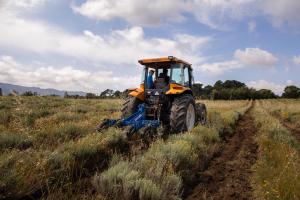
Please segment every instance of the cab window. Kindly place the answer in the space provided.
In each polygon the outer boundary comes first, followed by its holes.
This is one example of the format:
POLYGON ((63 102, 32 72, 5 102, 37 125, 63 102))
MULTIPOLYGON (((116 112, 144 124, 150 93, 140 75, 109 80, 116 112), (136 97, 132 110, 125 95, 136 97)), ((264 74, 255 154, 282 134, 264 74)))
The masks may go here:
POLYGON ((188 67, 185 67, 184 70, 184 86, 189 86, 189 71, 188 67))
POLYGON ((171 81, 169 82, 173 83, 177 83, 183 85, 184 83, 184 77, 183 75, 181 66, 178 64, 173 64, 171 67, 171 81))

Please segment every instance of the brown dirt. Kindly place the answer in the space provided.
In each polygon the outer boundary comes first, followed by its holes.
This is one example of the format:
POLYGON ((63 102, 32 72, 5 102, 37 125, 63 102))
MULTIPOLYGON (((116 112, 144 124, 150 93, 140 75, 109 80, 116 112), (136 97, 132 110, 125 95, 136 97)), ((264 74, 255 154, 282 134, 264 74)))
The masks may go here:
POLYGON ((225 142, 223 145, 223 149, 210 163, 207 169, 202 174, 200 177, 200 182, 186 199, 188 200, 201 199, 253 199, 250 181, 251 171, 251 167, 255 162, 257 158, 257 153, 258 147, 253 138, 255 136, 256 130, 251 113, 249 110, 242 119, 238 123, 232 138, 225 138, 225 142))

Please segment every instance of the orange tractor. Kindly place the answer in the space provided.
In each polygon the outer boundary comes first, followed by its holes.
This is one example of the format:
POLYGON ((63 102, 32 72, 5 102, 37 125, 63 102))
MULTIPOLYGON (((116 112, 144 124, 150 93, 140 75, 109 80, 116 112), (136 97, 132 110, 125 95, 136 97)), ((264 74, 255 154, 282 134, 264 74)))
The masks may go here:
POLYGON ((135 132, 144 127, 150 127, 155 128, 161 125, 169 132, 174 133, 187 131, 191 131, 197 123, 204 125, 206 122, 206 106, 200 103, 196 103, 193 95, 192 86, 194 80, 193 75, 193 70, 191 64, 185 61, 172 56, 167 57, 148 59, 139 60, 139 62, 143 67, 142 82, 139 88, 129 90, 130 92, 128 98, 123 105, 122 112, 122 119, 118 120, 107 119, 99 125, 98 129, 106 128, 110 126, 119 126, 117 127, 128 126, 131 128, 131 132, 135 132))

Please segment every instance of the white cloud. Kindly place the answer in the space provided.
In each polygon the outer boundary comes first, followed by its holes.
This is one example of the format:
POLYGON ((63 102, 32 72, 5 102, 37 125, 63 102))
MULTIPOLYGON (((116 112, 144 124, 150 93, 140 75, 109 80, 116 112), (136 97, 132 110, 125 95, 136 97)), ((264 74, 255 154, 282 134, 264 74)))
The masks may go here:
POLYGON ((98 20, 110 20, 114 18, 122 18, 134 25, 138 25, 155 26, 160 24, 164 21, 180 21, 184 19, 181 9, 185 7, 185 3, 181 0, 163 0, 165 1, 155 0, 150 1, 142 0, 87 0, 87 1, 78 6, 74 5, 72 7, 75 12, 90 18, 98 20))
POLYGON ((225 30, 230 29, 230 25, 231 21, 238 21, 244 18, 244 16, 252 15, 252 8, 255 4, 251 4, 257 0, 191 0, 189 4, 188 12, 192 13, 199 22, 210 27, 214 29, 225 30))
POLYGON ((300 55, 298 56, 294 56, 293 61, 295 64, 300 65, 300 55))
POLYGON ((243 51, 239 49, 234 52, 234 59, 232 60, 220 62, 208 63, 201 64, 198 68, 197 66, 196 69, 202 71, 202 72, 206 72, 212 75, 220 75, 228 71, 248 67, 258 67, 269 68, 276 65, 278 61, 278 59, 270 53, 264 50, 262 50, 258 48, 247 48, 243 51))
POLYGON ((246 86, 252 87, 259 90, 260 89, 268 89, 272 90, 275 94, 279 95, 283 93, 285 86, 285 85, 278 84, 271 82, 269 82, 265 80, 260 80, 258 81, 251 81, 245 84, 248 85, 246 86))
POLYGON ((83 91, 99 93, 101 91, 107 88, 116 89, 125 89, 131 87, 135 87, 139 84, 140 80, 140 76, 115 76, 112 71, 102 71, 92 72, 84 70, 77 69, 72 66, 59 66, 55 67, 44 64, 39 64, 33 63, 29 64, 21 63, 17 61, 13 58, 9 56, 0 56, 0 82, 16 84, 28 86, 38 86, 44 88, 54 88, 64 90, 83 91))
POLYGON ((274 27, 281 27, 285 25, 299 29, 300 27, 300 17, 299 13, 300 7, 300 1, 298 0, 275 0, 277 1, 271 0, 263 0, 265 1, 261 1, 260 5, 261 9, 265 15, 269 18, 274 27))
POLYGON ((233 70, 236 69, 244 67, 238 62, 234 60, 230 60, 232 61, 219 62, 211 63, 207 63, 203 64, 198 67, 196 67, 196 70, 200 70, 200 71, 208 73, 212 75, 219 75, 227 71, 233 70))
POLYGON ((0 0, 0 11, 3 12, 12 12, 16 14, 19 14, 28 11, 33 11, 33 9, 37 9, 44 5, 48 0, 0 0))
POLYGON ((268 52, 264 50, 257 48, 246 48, 244 51, 239 49, 235 51, 234 56, 235 59, 239 60, 242 64, 246 65, 250 65, 266 67, 271 67, 277 64, 278 60, 275 56, 268 52))
MULTIPOLYGON (((166 22, 176 22, 184 20, 184 13, 189 13, 193 15, 197 21, 214 29, 229 29, 231 21, 239 21, 245 18, 255 16, 264 16, 268 18, 275 27, 280 27, 284 25, 291 26, 299 28, 300 24, 300 16, 298 13, 300 9, 300 1, 296 0, 277 0, 274 4, 274 0, 163 0, 165 1, 155 0, 150 1, 144 0, 88 0, 78 5, 73 5, 72 7, 75 12, 92 19, 101 20, 110 20, 116 18, 121 18, 134 25, 145 26, 156 26, 166 22)), ((249 26, 254 28, 253 23, 249 26)))
POLYGON ((58 27, 38 21, 28 20, 20 18, 10 13, 0 13, 0 45, 5 48, 10 49, 17 49, 45 55, 52 54, 67 56, 81 60, 92 62, 91 61, 111 64, 136 63, 139 58, 144 57, 151 57, 172 55, 184 58, 195 64, 202 62, 201 49, 205 44, 211 40, 209 37, 205 37, 182 34, 177 34, 171 39, 155 37, 149 38, 144 35, 143 28, 137 26, 122 30, 116 30, 106 35, 99 35, 87 30, 80 34, 76 34, 70 33, 58 27))
POLYGON ((250 21, 248 24, 248 31, 250 32, 254 32, 255 31, 257 26, 255 21, 250 21))
POLYGON ((184 13, 188 12, 195 16, 198 21, 212 28, 218 29, 222 29, 226 28, 224 21, 232 19, 237 19, 249 12, 245 9, 247 5, 256 0, 180 0, 163 0, 165 1, 155 0, 150 1, 144 0, 88 0, 79 5, 73 5, 72 7, 75 13, 78 13, 89 18, 99 20, 110 20, 116 18, 120 18, 125 20, 134 25, 151 26, 156 26, 168 21, 175 22, 185 20, 184 13))

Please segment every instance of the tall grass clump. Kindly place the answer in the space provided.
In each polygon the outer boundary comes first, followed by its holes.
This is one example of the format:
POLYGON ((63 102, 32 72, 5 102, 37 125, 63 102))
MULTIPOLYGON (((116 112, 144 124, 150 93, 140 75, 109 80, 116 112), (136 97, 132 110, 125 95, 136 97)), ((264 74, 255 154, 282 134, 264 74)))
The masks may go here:
POLYGON ((6 131, 0 133, 0 151, 2 151, 6 149, 16 148, 19 149, 25 149, 30 147, 31 145, 32 147, 32 142, 30 138, 24 134, 19 134, 6 131))
POLYGON ((89 129, 85 127, 80 126, 70 123, 66 123, 68 124, 62 124, 55 128, 47 128, 43 130, 38 131, 34 136, 36 145, 41 145, 45 147, 51 147, 55 146, 64 142, 68 142, 68 141, 83 137, 89 133, 89 129))
POLYGON ((54 113, 52 112, 54 111, 52 111, 44 108, 42 109, 36 109, 32 110, 27 113, 24 113, 26 114, 21 113, 21 116, 23 120, 23 124, 27 127, 33 127, 35 125, 35 121, 40 118, 46 117, 54 113))
POLYGON ((47 164, 49 172, 56 177, 54 180, 56 182, 65 178, 76 177, 83 175, 87 175, 89 171, 95 168, 107 165, 108 159, 112 156, 113 152, 124 148, 126 141, 126 135, 116 129, 110 129, 102 135, 97 133, 88 135, 85 137, 77 141, 72 141, 64 145, 62 145, 53 152, 49 157, 47 164))
POLYGON ((93 185, 97 188, 98 192, 106 192, 108 196, 117 197, 123 196, 122 200, 123 199, 127 199, 129 200, 134 198, 143 199, 159 199, 163 192, 153 181, 143 178, 139 172, 132 167, 132 164, 126 161, 123 161, 111 167, 109 171, 104 172, 101 176, 97 175, 93 177, 93 185))
POLYGON ((0 110, 0 124, 6 126, 8 126, 12 119, 12 113, 8 110, 0 110))
POLYGON ((300 170, 299 172, 300 164, 300 144, 291 136, 290 132, 281 125, 278 120, 268 114, 269 113, 260 106, 255 108, 255 121, 256 125, 259 129, 257 140, 259 147, 259 157, 253 169, 254 170, 253 185, 257 196, 261 196, 265 199, 300 199, 300 170))
POLYGON ((33 151, 31 148, 25 151, 21 151, 13 150, 9 152, 6 152, 0 155, 0 188, 1 194, 4 199, 18 199, 24 196, 35 192, 44 182, 44 177, 45 175, 43 169, 43 157, 47 156, 48 152, 47 151, 39 152, 33 151))

